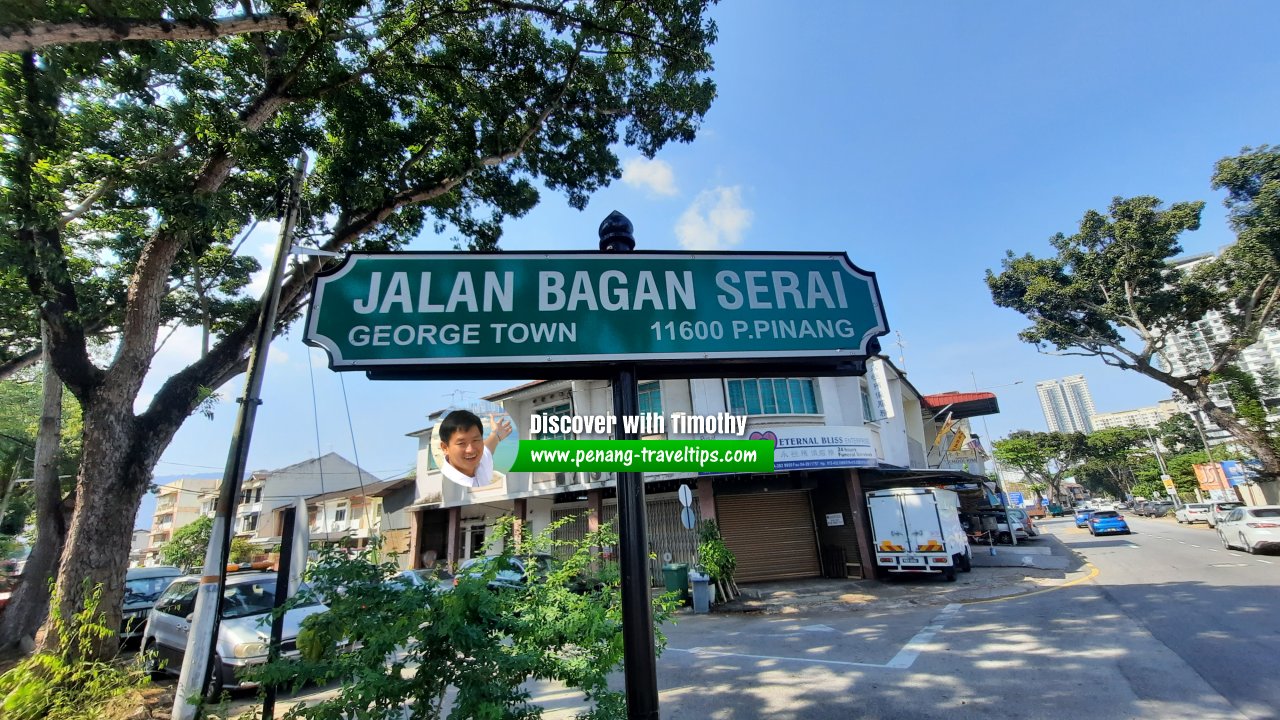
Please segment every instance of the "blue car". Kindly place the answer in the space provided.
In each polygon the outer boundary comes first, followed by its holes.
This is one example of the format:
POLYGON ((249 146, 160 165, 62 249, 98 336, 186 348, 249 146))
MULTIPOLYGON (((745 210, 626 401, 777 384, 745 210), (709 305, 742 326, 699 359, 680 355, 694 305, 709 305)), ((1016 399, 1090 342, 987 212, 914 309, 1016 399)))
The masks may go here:
POLYGON ((1090 517, 1093 512, 1093 509, 1081 507, 1074 510, 1074 519, 1077 528, 1087 528, 1090 517))
POLYGON ((1115 510, 1101 510, 1092 512, 1087 521, 1088 528, 1091 534, 1096 536, 1109 533, 1130 534, 1130 530, 1123 516, 1115 510))

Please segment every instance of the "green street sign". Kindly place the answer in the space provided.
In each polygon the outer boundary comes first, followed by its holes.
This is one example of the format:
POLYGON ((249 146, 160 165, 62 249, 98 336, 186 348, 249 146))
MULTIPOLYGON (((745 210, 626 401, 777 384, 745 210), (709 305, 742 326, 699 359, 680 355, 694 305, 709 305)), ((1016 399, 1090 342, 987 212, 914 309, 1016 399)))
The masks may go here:
POLYGON ((546 377, 546 367, 623 362, 710 363, 814 360, 825 362, 863 358, 875 350, 874 338, 889 332, 874 274, 855 267, 844 253, 695 253, 691 252, 559 253, 449 253, 351 254, 339 268, 317 277, 303 340, 327 351, 336 370, 423 369, 447 367, 522 366, 524 377, 546 377))

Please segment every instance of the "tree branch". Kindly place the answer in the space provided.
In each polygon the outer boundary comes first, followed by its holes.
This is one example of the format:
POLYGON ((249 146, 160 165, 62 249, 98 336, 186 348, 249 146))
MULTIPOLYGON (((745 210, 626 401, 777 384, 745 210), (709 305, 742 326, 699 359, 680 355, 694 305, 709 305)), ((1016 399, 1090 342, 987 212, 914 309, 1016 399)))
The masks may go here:
POLYGON ((71 22, 53 23, 37 22, 25 27, 0 27, 0 52, 14 52, 33 51, 47 46, 105 42, 144 41, 207 41, 246 33, 288 31, 298 29, 302 20, 296 16, 267 15, 251 17, 240 16, 217 19, 192 18, 175 20, 126 18, 88 19, 71 22))

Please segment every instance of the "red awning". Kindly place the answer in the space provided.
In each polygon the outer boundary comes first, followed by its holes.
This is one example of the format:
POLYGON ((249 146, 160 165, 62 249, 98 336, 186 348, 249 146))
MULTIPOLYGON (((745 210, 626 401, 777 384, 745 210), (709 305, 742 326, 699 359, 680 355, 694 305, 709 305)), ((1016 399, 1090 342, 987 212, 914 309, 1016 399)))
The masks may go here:
POLYGON ((949 392, 924 396, 922 400, 924 407, 933 414, 943 413, 943 418, 948 411, 954 419, 960 419, 999 413, 999 406, 995 394, 987 392, 949 392))

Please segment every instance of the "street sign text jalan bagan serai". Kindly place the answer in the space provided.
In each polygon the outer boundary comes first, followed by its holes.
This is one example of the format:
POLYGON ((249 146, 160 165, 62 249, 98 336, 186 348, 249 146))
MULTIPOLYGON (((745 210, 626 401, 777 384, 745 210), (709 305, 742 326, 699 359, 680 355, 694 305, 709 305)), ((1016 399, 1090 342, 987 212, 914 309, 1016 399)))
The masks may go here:
POLYGON ((334 366, 533 361, 592 361, 629 356, 657 359, 865 354, 866 342, 887 330, 873 276, 854 268, 843 255, 795 254, 776 255, 740 254, 679 255, 631 253, 624 256, 592 254, 539 255, 459 254, 354 255, 336 272, 318 279, 306 339, 329 350, 334 366))

